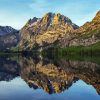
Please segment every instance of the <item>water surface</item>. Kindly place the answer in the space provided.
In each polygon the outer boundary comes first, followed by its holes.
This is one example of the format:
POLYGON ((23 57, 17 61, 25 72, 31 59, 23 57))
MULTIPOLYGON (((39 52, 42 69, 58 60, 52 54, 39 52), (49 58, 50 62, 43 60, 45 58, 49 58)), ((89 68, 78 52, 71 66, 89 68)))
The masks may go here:
POLYGON ((68 60, 61 58, 63 59, 54 59, 44 58, 39 56, 39 57, 36 58, 32 57, 0 57, 0 100, 100 100, 100 65, 99 60, 97 63, 97 60, 77 60, 66 59, 68 60))

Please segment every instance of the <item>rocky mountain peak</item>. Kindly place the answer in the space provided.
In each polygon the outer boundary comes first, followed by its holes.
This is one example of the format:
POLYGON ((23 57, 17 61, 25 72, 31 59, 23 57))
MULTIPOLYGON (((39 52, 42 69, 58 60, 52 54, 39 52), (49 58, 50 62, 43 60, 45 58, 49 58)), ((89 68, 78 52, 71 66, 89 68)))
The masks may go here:
POLYGON ((77 30, 78 32, 79 33, 83 33, 81 34, 85 33, 87 34, 88 33, 94 33, 99 30, 100 30, 100 12, 99 10, 95 16, 92 21, 88 22, 87 22, 77 30), (95 30, 94 31, 94 32, 91 31, 95 30))
POLYGON ((100 12, 99 10, 93 20, 94 24, 95 22, 98 23, 100 22, 100 12))
POLYGON ((49 12, 45 14, 44 17, 54 16, 55 14, 56 13, 49 12))
POLYGON ((20 38, 19 31, 14 29, 15 28, 13 28, 9 26, 0 26, 0 50, 4 50, 9 49, 16 46, 18 43, 20 38))
POLYGON ((20 46, 25 49, 29 48, 32 49, 34 45, 34 43, 39 43, 37 44, 42 45, 44 42, 50 44, 48 43, 52 43, 58 39, 62 38, 66 33, 69 33, 73 31, 73 30, 78 28, 78 26, 76 24, 72 23, 72 21, 67 17, 59 13, 55 14, 55 13, 48 12, 50 13, 46 13, 42 18, 38 20, 38 18, 34 18, 31 20, 29 20, 29 23, 31 24, 28 24, 22 28, 21 33, 21 39, 20 46), (23 45, 26 44, 26 47, 23 45))
POLYGON ((67 24, 72 24, 72 21, 67 17, 59 13, 55 14, 55 13, 48 12, 50 13, 44 14, 46 15, 42 18, 41 22, 45 23, 49 23, 53 25, 60 24, 64 25, 67 24))
POLYGON ((36 21, 40 18, 34 17, 33 19, 29 19, 28 24, 33 24, 31 23, 38 22, 36 21))
POLYGON ((0 26, 0 35, 4 35, 17 32, 18 31, 13 28, 9 26, 0 26))
POLYGON ((59 13, 55 15, 54 18, 54 24, 67 24, 65 23, 69 24, 72 24, 72 22, 69 18, 65 16, 60 14, 61 13, 59 13))
POLYGON ((98 11, 96 15, 97 16, 99 16, 100 18, 100 11, 98 11))
POLYGON ((41 23, 47 24, 52 22, 52 20, 55 14, 50 12, 46 14, 45 14, 43 18, 41 19, 41 23))

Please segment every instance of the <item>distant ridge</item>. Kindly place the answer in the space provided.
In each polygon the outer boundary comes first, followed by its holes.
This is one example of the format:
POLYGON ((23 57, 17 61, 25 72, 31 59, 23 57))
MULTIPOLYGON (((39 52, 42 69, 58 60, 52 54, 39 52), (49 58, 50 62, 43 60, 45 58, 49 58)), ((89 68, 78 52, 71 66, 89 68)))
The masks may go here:
POLYGON ((19 38, 19 31, 9 26, 0 26, 0 50, 4 50, 11 49, 11 48, 16 46, 18 44, 19 38))

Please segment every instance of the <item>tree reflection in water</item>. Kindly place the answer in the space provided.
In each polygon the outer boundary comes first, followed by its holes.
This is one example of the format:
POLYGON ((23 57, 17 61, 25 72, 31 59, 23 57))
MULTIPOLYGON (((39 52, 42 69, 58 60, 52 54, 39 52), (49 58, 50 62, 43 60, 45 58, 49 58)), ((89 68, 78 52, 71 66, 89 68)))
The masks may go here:
POLYGON ((93 86, 96 90, 99 95, 100 93, 100 65, 97 63, 89 61, 90 60, 86 61, 73 60, 67 59, 67 60, 60 58, 62 59, 54 59, 44 58, 40 56, 38 57, 24 57, 20 56, 18 59, 14 58, 16 59, 9 57, 11 58, 6 57, 2 58, 0 58, 0 81, 9 81, 19 76, 28 84, 30 88, 32 88, 36 89, 41 88, 45 91, 50 94, 56 93, 60 93, 66 90, 66 89, 68 90, 75 82, 79 80, 83 80, 86 83, 93 86))

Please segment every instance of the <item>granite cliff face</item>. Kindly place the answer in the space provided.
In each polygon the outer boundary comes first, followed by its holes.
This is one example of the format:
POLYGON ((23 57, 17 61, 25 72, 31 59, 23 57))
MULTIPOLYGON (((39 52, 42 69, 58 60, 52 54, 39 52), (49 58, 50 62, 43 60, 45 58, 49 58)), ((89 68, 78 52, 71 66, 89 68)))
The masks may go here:
POLYGON ((72 22, 69 18, 64 16, 65 15, 51 13, 47 13, 43 18, 38 18, 34 17, 34 18, 29 20, 26 24, 21 30, 21 40, 19 44, 20 48, 23 50, 31 50, 35 48, 36 47, 41 47, 56 43, 58 43, 61 47, 72 46, 77 46, 81 45, 86 46, 93 44, 94 44, 100 41, 100 10, 96 15, 91 22, 88 22, 84 24, 84 25, 79 28, 76 24, 72 23, 72 22))
POLYGON ((21 36, 21 38, 18 31, 9 26, 4 26, 6 27, 0 26, 0 50, 10 49, 11 48, 17 46, 18 42, 19 42, 19 46, 21 50, 33 50, 36 48, 44 47, 56 44, 60 46, 60 47, 77 46, 81 45, 86 46, 88 46, 94 44, 98 42, 100 42, 100 10, 96 15, 91 22, 88 22, 83 25, 84 26, 79 27, 75 24, 67 17, 58 13, 59 14, 51 13, 47 13, 44 17, 40 18, 38 18, 34 17, 34 18, 29 20, 24 27, 20 30, 21 36), (20 40, 20 42, 18 41, 20 40))
POLYGON ((4 50, 9 49, 16 46, 17 45, 19 41, 19 36, 20 38, 19 34, 19 31, 16 30, 9 26, 5 26, 4 28, 4 26, 0 26, 0 50, 4 50))
POLYGON ((75 31, 73 32, 68 36, 67 34, 64 38, 63 37, 60 41, 62 47, 71 46, 80 46, 78 45, 88 46, 92 44, 94 44, 100 41, 100 10, 96 15, 91 22, 88 22, 86 23, 78 29, 77 30, 73 30, 75 31))
POLYGON ((60 39, 67 33, 69 33, 78 28, 78 26, 76 24, 72 23, 72 21, 67 17, 65 17, 65 16, 58 13, 58 14, 51 13, 47 13, 43 18, 38 18, 34 17, 34 18, 29 20, 25 26, 21 29, 21 39, 20 44, 19 44, 22 49, 26 50, 33 49, 33 48, 35 45, 42 46, 45 44, 51 44, 60 39))

